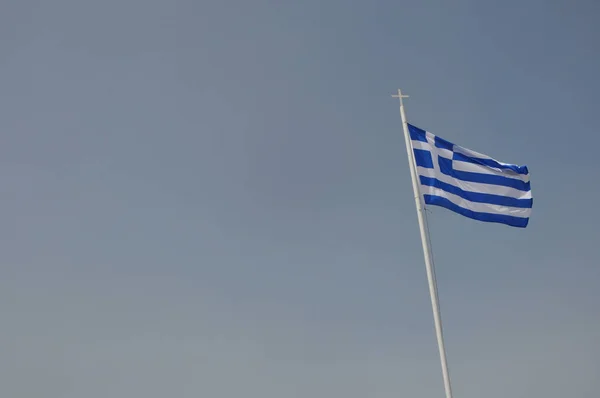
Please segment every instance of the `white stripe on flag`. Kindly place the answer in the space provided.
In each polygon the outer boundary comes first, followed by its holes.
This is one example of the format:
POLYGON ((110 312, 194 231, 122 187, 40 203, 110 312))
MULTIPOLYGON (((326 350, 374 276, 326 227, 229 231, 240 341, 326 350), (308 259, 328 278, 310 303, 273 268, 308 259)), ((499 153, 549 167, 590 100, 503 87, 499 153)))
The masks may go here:
POLYGON ((433 195, 442 197, 463 208, 477 212, 494 214, 507 215, 518 217, 528 218, 531 213, 531 208, 519 208, 483 203, 472 202, 455 195, 434 187, 421 185, 421 189, 423 194, 433 195))
POLYGON ((460 188, 466 191, 491 194, 510 197, 518 199, 532 199, 532 191, 522 191, 510 187, 466 181, 456 179, 436 171, 435 169, 430 169, 418 166, 417 169, 418 174, 425 177, 436 178, 443 182, 460 188))

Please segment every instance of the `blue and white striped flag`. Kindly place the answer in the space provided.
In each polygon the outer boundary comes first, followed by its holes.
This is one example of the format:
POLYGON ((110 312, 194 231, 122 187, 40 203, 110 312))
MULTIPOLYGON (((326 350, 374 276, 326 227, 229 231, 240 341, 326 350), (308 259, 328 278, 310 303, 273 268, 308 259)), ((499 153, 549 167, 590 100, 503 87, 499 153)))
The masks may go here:
POLYGON ((500 223, 515 227, 527 227, 533 202, 527 167, 499 162, 487 156, 456 145, 412 125, 408 124, 422 193, 426 204, 441 206, 467 217, 482 221, 500 223))

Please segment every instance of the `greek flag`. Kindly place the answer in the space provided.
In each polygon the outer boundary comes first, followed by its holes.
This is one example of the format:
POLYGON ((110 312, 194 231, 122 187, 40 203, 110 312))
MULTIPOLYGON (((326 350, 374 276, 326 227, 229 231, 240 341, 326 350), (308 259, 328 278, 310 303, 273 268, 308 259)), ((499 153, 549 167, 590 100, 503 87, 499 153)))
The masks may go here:
POLYGON ((526 227, 530 217, 533 200, 527 167, 499 162, 487 156, 454 144, 412 125, 408 124, 422 194, 426 204, 441 206, 467 217, 480 221, 500 223, 515 227, 526 227))

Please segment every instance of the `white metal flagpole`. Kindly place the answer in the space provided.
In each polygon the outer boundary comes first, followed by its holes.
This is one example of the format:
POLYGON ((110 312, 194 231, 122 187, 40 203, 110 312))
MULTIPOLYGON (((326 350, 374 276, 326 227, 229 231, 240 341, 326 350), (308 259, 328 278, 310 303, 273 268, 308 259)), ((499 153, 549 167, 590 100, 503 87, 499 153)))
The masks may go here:
POLYGON ((399 98, 400 104, 400 112, 407 151, 415 201, 426 268, 430 295, 434 318, 434 322, 439 352, 445 390, 446 398, 452 398, 452 393, 450 380, 443 337, 442 324, 437 292, 437 287, 432 265, 427 230, 427 226, 424 215, 424 205, 417 178, 416 165, 412 148, 411 140, 406 119, 403 103, 403 98, 407 98, 407 95, 403 95, 400 89, 398 89, 398 94, 391 97, 399 98))

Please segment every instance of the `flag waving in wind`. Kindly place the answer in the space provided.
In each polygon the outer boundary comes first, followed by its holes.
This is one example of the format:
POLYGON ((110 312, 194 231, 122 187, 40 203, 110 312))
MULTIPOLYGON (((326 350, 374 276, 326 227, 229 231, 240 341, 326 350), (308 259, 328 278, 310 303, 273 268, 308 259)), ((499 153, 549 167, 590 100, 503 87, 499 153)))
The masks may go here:
POLYGON ((421 192, 426 204, 440 206, 475 220, 505 224, 510 226, 525 228, 528 223, 533 202, 529 178, 529 172, 526 166, 521 166, 499 162, 487 156, 454 144, 412 125, 408 124, 421 192))

